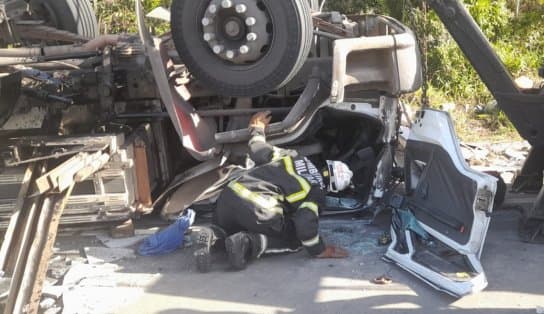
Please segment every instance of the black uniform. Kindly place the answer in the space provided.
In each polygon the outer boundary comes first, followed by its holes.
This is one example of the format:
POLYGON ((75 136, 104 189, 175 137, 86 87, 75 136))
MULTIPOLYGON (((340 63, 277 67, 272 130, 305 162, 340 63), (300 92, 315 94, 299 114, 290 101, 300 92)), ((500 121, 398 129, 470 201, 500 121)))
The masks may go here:
POLYGON ((311 161, 304 157, 298 157, 296 152, 283 150, 266 143, 263 129, 256 128, 252 129, 252 138, 249 143, 250 155, 256 166, 239 179, 230 183, 224 190, 218 199, 216 213, 214 219, 216 224, 223 228, 229 235, 242 231, 266 235, 268 249, 293 248, 303 245, 311 255, 319 255, 325 247, 319 233, 319 204, 323 202, 326 192, 323 177, 311 161))

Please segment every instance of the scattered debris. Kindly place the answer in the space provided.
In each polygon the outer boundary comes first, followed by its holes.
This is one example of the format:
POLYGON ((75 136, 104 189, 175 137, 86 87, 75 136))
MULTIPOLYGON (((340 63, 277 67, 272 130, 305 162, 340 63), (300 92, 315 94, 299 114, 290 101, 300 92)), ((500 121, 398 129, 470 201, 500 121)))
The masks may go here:
POLYGON ((86 233, 86 235, 90 235, 94 236, 105 246, 109 248, 123 248, 132 247, 144 240, 147 236, 159 230, 154 228, 152 231, 142 230, 135 230, 135 236, 129 238, 115 239, 111 237, 108 233, 102 232, 86 233))
POLYGON ((342 220, 342 224, 340 228, 339 225, 338 220, 320 220, 320 232, 325 239, 325 240, 345 248, 349 248, 351 255, 356 256, 362 256, 374 253, 384 252, 384 248, 378 245, 377 240, 383 232, 382 229, 370 227, 361 220, 356 220, 348 221, 342 220))
POLYGON ((49 298, 43 298, 39 305, 39 306, 41 310, 46 310, 52 308, 56 303, 55 299, 49 298))
POLYGON ((384 275, 378 277, 372 280, 374 284, 384 285, 388 285, 392 283, 393 282, 392 279, 384 275))
POLYGON ((57 300, 62 296, 65 290, 64 286, 52 285, 50 286, 44 286, 42 293, 43 297, 47 298, 51 298, 57 300))
POLYGON ((128 219, 130 220, 127 220, 121 224, 115 226, 110 229, 110 233, 111 237, 115 239, 119 239, 133 237, 135 234, 135 230, 134 225, 132 219, 128 219))
POLYGON ((390 244, 392 240, 391 237, 391 235, 389 231, 384 231, 386 232, 383 232, 381 236, 380 236, 378 240, 378 244, 381 246, 385 246, 390 244))
POLYGON ((515 177, 522 167, 531 147, 528 142, 502 142, 498 143, 483 142, 479 143, 461 143, 461 150, 464 157, 474 169, 485 172, 494 171, 498 172, 506 183, 512 183, 515 177))
POLYGON ((109 263, 123 259, 134 258, 136 257, 132 249, 118 248, 89 247, 85 247, 84 250, 90 265, 95 265, 109 263))

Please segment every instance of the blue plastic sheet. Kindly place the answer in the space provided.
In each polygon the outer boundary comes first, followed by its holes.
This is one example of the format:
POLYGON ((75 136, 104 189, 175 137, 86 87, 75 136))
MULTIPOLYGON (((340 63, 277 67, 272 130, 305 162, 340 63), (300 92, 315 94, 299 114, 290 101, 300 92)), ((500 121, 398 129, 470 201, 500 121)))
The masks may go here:
POLYGON ((183 245, 184 235, 188 228, 193 224, 195 217, 195 212, 189 208, 184 215, 179 217, 172 225, 156 233, 145 239, 138 249, 138 254, 145 256, 154 256, 168 254, 178 249, 183 245))

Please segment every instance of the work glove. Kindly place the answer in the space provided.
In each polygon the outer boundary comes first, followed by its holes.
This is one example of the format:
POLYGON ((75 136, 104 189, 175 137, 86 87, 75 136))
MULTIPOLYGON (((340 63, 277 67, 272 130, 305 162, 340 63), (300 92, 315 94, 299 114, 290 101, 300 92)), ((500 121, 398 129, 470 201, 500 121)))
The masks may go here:
POLYGON ((330 245, 328 245, 322 253, 316 256, 316 258, 323 259, 341 258, 345 258, 349 256, 349 252, 343 248, 330 245))
POLYGON ((251 128, 256 128, 265 129, 269 124, 271 120, 271 112, 269 111, 264 111, 266 112, 261 112, 257 113, 251 118, 249 126, 251 128))

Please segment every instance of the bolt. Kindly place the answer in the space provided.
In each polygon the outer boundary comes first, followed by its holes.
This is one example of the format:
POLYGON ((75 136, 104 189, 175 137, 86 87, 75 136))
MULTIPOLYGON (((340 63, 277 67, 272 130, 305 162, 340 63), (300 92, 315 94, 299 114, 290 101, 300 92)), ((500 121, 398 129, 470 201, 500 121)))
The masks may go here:
POLYGON ((224 49, 225 48, 221 45, 215 45, 213 48, 213 52, 216 54, 220 54, 224 49))
POLYGON ((257 40, 257 34, 255 33, 248 33, 246 37, 247 40, 249 41, 253 41, 257 40))
POLYGON ((246 45, 242 45, 239 49, 239 52, 242 54, 247 54, 249 52, 250 48, 246 45))
POLYGON ((247 10, 247 6, 243 4, 238 4, 237 6, 236 4, 235 10, 236 8, 236 12, 241 14, 246 12, 247 10))
POLYGON ((217 11, 217 6, 213 4, 208 7, 208 11, 212 14, 215 14, 217 11))
POLYGON ((215 35, 212 33, 205 33, 203 36, 204 40, 207 42, 212 41, 210 40, 214 39, 215 35))
POLYGON ((226 57, 229 59, 233 59, 234 57, 234 51, 230 50, 229 49, 226 53, 226 57))
POLYGON ((247 26, 252 26, 256 24, 256 19, 253 17, 248 17, 245 22, 247 26))
POLYGON ((207 26, 211 24, 212 22, 212 20, 206 17, 205 16, 202 20, 202 24, 203 26, 207 26))
POLYGON ((231 0, 224 0, 221 2, 221 6, 224 8, 228 8, 232 7, 233 4, 231 0))

